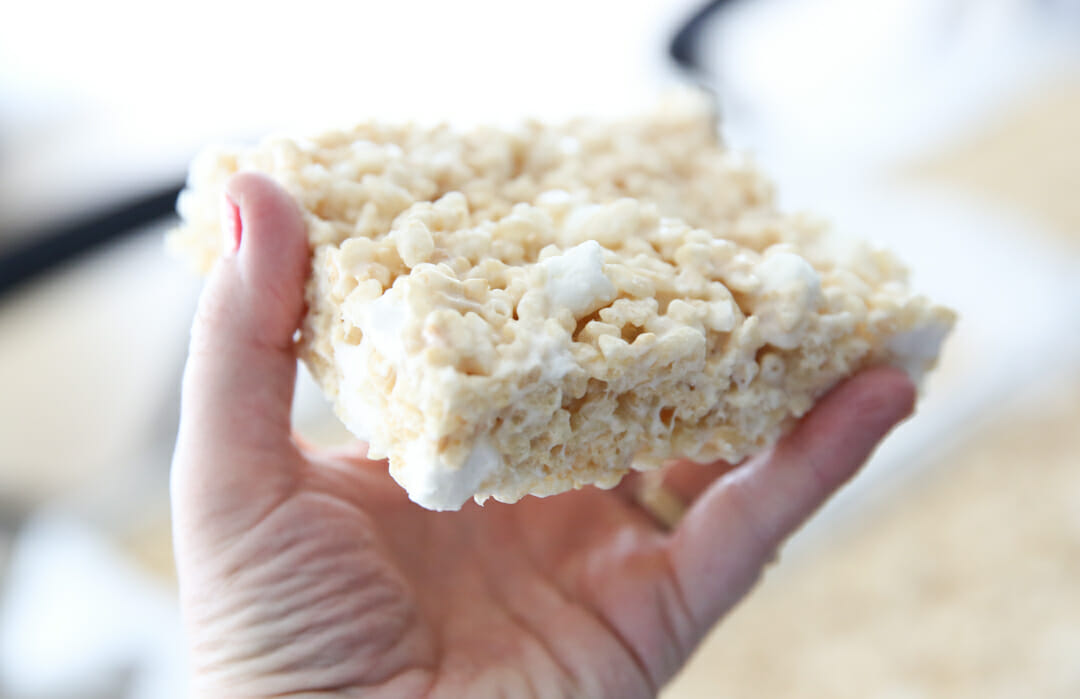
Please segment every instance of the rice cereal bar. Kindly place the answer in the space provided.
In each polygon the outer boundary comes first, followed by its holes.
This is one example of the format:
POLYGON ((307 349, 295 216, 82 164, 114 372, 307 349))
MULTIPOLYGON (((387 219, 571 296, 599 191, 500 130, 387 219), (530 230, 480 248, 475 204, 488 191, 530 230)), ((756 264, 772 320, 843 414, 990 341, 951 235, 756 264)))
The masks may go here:
POLYGON ((178 206, 184 222, 170 242, 205 269, 220 255, 219 207, 223 183, 233 172, 254 170, 269 174, 298 200, 306 220, 313 262, 299 344, 301 355, 348 429, 370 444, 369 456, 389 458, 390 472, 414 501, 429 509, 456 510, 471 498, 513 502, 528 494, 549 495, 590 484, 611 488, 631 469, 650 469, 673 457, 734 462, 768 446, 834 384, 865 366, 884 363, 905 367, 916 379, 931 368, 955 316, 907 289, 905 269, 891 255, 857 244, 840 245, 819 223, 777 211, 770 184, 748 163, 722 146, 705 101, 689 93, 670 100, 649 116, 610 123, 582 120, 555 126, 529 122, 516 130, 429 128, 367 124, 305 140, 272 139, 254 148, 210 151, 197 158, 178 206))

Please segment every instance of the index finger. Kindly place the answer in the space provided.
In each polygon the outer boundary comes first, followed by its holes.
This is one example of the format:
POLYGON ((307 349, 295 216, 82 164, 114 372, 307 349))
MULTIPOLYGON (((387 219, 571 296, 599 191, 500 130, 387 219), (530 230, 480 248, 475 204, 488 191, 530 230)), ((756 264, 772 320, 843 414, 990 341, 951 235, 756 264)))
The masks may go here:
POLYGON ((897 369, 879 368, 863 372, 831 392, 771 451, 721 477, 695 502, 673 534, 669 549, 673 570, 692 614, 710 625, 748 590, 782 541, 788 537, 842 485, 855 474, 889 430, 912 411, 916 392, 908 376, 897 369))

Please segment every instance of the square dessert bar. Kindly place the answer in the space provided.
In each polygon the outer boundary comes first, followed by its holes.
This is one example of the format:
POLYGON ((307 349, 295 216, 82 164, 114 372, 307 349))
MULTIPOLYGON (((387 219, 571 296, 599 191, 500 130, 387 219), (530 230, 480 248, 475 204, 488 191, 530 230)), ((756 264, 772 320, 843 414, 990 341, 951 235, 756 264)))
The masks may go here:
POLYGON ((530 122, 515 130, 428 128, 368 124, 306 140, 273 139, 251 149, 210 150, 195 162, 179 207, 185 223, 172 242, 206 269, 220 253, 219 204, 222 184, 235 171, 257 170, 271 175, 298 200, 307 223, 312 259, 300 353, 349 430, 368 443, 371 458, 389 457, 390 472, 415 502, 430 509, 457 510, 470 498, 513 502, 528 494, 549 495, 590 484, 611 488, 631 469, 653 469, 672 457, 735 462, 768 446, 834 384, 871 364, 899 365, 917 379, 933 366, 954 314, 909 291, 904 268, 890 254, 838 239, 821 224, 777 210, 770 184, 747 161, 723 147, 704 99, 682 94, 647 116, 615 122, 579 121, 553 126, 530 122))

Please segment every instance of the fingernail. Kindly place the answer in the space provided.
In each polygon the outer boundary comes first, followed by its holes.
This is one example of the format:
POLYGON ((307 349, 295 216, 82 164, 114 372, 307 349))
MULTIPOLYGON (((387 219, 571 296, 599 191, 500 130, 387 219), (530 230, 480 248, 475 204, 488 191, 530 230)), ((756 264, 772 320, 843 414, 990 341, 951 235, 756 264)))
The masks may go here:
POLYGON ((238 252, 242 237, 242 222, 239 208, 229 195, 225 192, 222 210, 222 230, 225 238, 224 249, 226 255, 230 256, 238 252))

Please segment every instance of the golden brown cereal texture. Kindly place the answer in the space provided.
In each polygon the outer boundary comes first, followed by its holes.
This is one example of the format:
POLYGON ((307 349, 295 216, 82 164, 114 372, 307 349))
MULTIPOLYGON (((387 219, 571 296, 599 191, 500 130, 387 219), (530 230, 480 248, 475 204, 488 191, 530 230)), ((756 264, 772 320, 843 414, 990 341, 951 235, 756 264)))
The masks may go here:
POLYGON ((348 428, 370 443, 370 455, 389 457, 391 472, 415 500, 432 509, 458 509, 469 497, 513 502, 527 494, 548 495, 589 484, 611 487, 631 468, 651 468, 674 456, 735 461, 769 445, 835 383, 866 365, 892 362, 918 377, 933 366, 954 314, 908 291, 905 269, 890 255, 859 244, 840 245, 819 223, 777 211, 770 184, 746 161, 722 147, 704 102, 684 95, 646 117, 610 123, 583 120, 557 126, 529 123, 514 131, 366 124, 307 140, 272 139, 255 148, 207 152, 194 165, 179 207, 185 223, 171 241, 205 269, 220 255, 219 203, 222 184, 234 171, 255 170, 270 174, 300 202, 308 228, 313 261, 300 352, 348 428))

